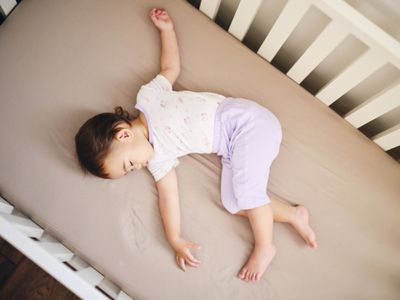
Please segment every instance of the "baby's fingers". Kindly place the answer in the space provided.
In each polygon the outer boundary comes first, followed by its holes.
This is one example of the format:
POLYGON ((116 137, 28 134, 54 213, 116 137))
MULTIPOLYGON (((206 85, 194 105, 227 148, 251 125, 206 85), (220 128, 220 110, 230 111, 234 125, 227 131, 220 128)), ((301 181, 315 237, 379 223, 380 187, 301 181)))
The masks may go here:
POLYGON ((177 256, 176 259, 178 265, 182 270, 186 272, 185 262, 184 258, 180 257, 177 256))
POLYGON ((196 263, 200 263, 200 260, 196 259, 191 253, 188 249, 185 252, 187 259, 189 259, 191 262, 196 263))
POLYGON ((150 11, 150 15, 158 15, 156 16, 163 15, 167 15, 167 12, 165 10, 161 9, 154 8, 150 11))
POLYGON ((187 264, 193 267, 198 267, 200 263, 198 262, 191 261, 189 258, 186 258, 185 261, 187 264))

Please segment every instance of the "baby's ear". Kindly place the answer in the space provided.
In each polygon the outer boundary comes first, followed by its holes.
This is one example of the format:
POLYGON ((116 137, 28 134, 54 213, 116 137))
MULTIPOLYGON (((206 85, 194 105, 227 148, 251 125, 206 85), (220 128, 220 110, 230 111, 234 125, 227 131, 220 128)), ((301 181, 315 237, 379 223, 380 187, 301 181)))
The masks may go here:
POLYGON ((116 139, 120 140, 125 138, 128 137, 129 137, 129 133, 127 129, 121 129, 116 135, 116 139))

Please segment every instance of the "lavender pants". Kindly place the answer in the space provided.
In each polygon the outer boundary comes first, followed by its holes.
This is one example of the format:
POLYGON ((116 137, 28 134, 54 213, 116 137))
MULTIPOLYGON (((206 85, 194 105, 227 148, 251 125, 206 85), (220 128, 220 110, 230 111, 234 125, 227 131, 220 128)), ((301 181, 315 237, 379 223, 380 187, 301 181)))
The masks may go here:
POLYGON ((282 138, 282 132, 280 123, 276 116, 266 108, 254 101, 242 98, 232 98, 228 97, 221 102, 216 111, 214 132, 213 149, 212 153, 221 156, 222 169, 221 176, 221 198, 223 206, 233 215, 242 209, 249 209, 268 204, 270 200, 267 194, 267 186, 271 164, 278 154, 282 138))

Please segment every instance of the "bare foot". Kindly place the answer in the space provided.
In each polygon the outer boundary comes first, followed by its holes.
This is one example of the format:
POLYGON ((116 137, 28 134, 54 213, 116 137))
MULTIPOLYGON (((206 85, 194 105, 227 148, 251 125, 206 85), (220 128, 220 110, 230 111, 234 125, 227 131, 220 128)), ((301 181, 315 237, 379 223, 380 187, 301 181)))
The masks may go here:
POLYGON ((276 253, 276 249, 275 244, 271 246, 256 246, 253 251, 245 265, 242 268, 238 275, 238 277, 244 280, 249 281, 258 281, 261 277, 268 266, 274 257, 276 253))
POLYGON ((307 243, 309 247, 313 248, 317 248, 316 236, 309 224, 309 215, 308 211, 305 207, 301 205, 297 205, 296 207, 295 216, 292 222, 291 223, 294 227, 307 243))

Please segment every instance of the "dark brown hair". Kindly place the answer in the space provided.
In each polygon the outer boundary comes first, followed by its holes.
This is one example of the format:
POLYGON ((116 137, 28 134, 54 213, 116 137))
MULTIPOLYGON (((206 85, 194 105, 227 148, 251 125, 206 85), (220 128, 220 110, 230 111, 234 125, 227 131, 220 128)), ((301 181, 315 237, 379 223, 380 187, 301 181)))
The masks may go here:
POLYGON ((94 175, 103 178, 109 179, 109 174, 106 173, 104 169, 104 161, 107 156, 114 137, 122 128, 116 128, 123 123, 130 125, 132 124, 129 122, 137 118, 140 112, 135 109, 135 113, 132 115, 120 106, 114 107, 114 113, 100 113, 87 120, 80 128, 75 137, 76 151, 81 168, 85 172, 87 170, 94 175))

